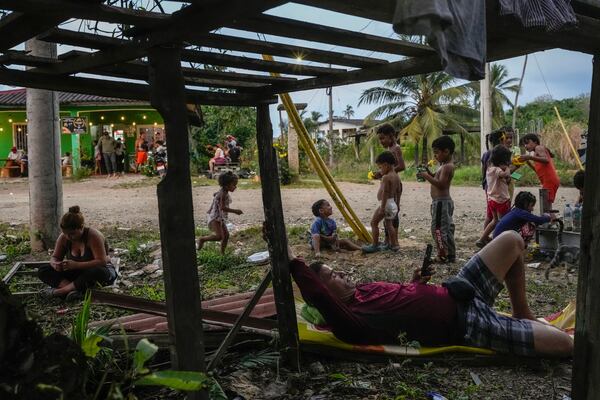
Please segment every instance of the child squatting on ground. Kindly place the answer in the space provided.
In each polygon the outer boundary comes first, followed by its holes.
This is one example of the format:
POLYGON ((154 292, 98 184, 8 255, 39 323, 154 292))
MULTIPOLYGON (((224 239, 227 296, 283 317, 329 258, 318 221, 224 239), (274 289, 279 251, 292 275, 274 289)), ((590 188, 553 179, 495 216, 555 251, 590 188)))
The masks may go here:
POLYGON ((213 201, 207 214, 208 218, 208 228, 215 233, 199 238, 197 245, 198 250, 201 250, 205 242, 210 241, 221 241, 221 254, 224 254, 229 238, 229 233, 226 225, 229 212, 239 215, 243 214, 242 210, 230 208, 231 198, 230 193, 237 189, 238 177, 230 171, 220 175, 218 181, 221 189, 214 194, 213 201))
POLYGON ((492 215, 492 219, 485 228, 480 238, 476 243, 477 247, 482 248, 491 240, 489 236, 493 231, 498 221, 506 214, 510 211, 510 206, 509 183, 511 179, 511 173, 510 169, 512 153, 503 145, 498 145, 492 150, 489 163, 486 174, 487 186, 487 213, 492 215))
POLYGON ((555 219, 554 214, 545 214, 541 216, 537 216, 532 213, 536 203, 536 197, 528 191, 522 191, 517 194, 514 205, 510 212, 503 217, 497 224, 493 233, 494 238, 506 231, 512 230, 518 232, 523 239, 526 246, 533 237, 535 233, 536 226, 549 222, 555 219))
POLYGON ((395 171, 396 159, 391 152, 386 151, 377 156, 376 163, 382 175, 381 182, 377 197, 381 204, 375 211, 371 221, 372 235, 373 243, 362 247, 363 252, 367 253, 371 253, 383 250, 399 251, 397 230, 392 223, 398 214, 401 191, 401 183, 397 173, 395 171), (388 235, 385 242, 381 247, 379 244, 379 223, 384 219, 384 224, 387 229, 388 235))
MULTIPOLYGON (((377 135, 380 143, 384 149, 390 152, 394 155, 396 162, 393 170, 398 174, 406 169, 401 148, 397 142, 397 133, 392 125, 387 123, 380 126, 377 130, 377 135)), ((392 223, 397 232, 398 231, 399 225, 399 218, 397 214, 392 223)), ((381 179, 382 176, 380 171, 375 173, 374 179, 381 179)), ((389 235, 387 229, 384 224, 386 240, 389 235)), ((400 198, 402 194, 402 184, 400 181, 400 198)), ((400 203, 399 199, 398 206, 400 203)))
POLYGON ((329 248, 335 250, 341 249, 353 251, 360 250, 360 247, 348 239, 339 239, 337 233, 337 225, 333 219, 329 218, 332 214, 332 207, 328 201, 321 199, 312 204, 312 214, 316 217, 310 229, 311 237, 310 244, 315 253, 315 257, 320 257, 320 252, 322 248, 329 248))
POLYGON ((455 144, 449 136, 442 136, 432 141, 432 147, 435 159, 441 165, 434 175, 429 170, 417 172, 417 177, 423 178, 431 184, 431 188, 430 192, 432 199, 431 211, 432 219, 431 228, 433 238, 437 248, 437 262, 454 262, 456 258, 456 251, 454 237, 455 226, 453 222, 454 203, 450 195, 450 187, 454 172, 454 165, 452 161, 452 157, 455 148, 455 144))

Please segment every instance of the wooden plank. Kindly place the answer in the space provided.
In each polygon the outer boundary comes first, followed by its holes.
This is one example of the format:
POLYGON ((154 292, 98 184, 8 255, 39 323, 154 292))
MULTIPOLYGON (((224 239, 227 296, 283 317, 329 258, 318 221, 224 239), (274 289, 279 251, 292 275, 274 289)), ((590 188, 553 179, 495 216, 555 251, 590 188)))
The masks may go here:
POLYGON ((341 65, 361 68, 374 65, 387 64, 386 60, 353 55, 340 52, 328 51, 287 44, 268 42, 253 39, 243 38, 219 34, 210 34, 206 35, 199 35, 190 40, 190 43, 197 45, 222 49, 261 54, 266 54, 294 59, 300 59, 306 61, 312 61, 335 65, 341 65))
MULTIPOLYGON (((0 83, 9 85, 20 86, 75 93, 92 94, 109 97, 117 97, 126 99, 143 100, 150 100, 150 85, 138 84, 125 82, 64 76, 55 76, 50 79, 47 74, 28 72, 6 69, 0 69, 0 83)), ((256 104, 258 97, 252 94, 241 93, 235 94, 210 91, 191 90, 187 89, 185 93, 188 103, 197 104, 213 105, 250 106, 256 104)), ((266 98, 260 98, 269 103, 277 103, 276 97, 266 98)))
POLYGON ((294 0, 295 3, 303 4, 341 13, 378 21, 388 23, 392 23, 394 12, 398 0, 379 0, 375 1, 367 0, 294 0))
POLYGON ((161 13, 153 12, 137 9, 111 6, 100 4, 87 4, 77 1, 53 0, 0 0, 0 8, 8 10, 53 18, 63 20, 74 18, 95 21, 101 21, 110 23, 139 26, 144 27, 154 27, 169 20, 169 15, 161 13))
POLYGON ((275 62, 265 61, 261 59, 237 56, 213 52, 182 50, 182 61, 186 61, 191 62, 252 70, 261 71, 282 73, 294 75, 319 76, 323 75, 341 73, 346 71, 345 69, 303 65, 296 63, 275 62))
POLYGON ((53 66, 44 72, 60 74, 70 74, 84 71, 99 67, 137 59, 146 56, 148 49, 160 45, 179 42, 185 39, 190 32, 199 33, 207 33, 214 29, 218 28, 242 15, 255 15, 285 2, 284 0, 255 0, 250 2, 242 0, 215 0, 207 1, 195 6, 189 6, 172 14, 161 28, 153 29, 147 34, 136 36, 125 44, 106 48, 100 51, 92 53, 86 56, 68 60, 53 66), (191 26, 198 27, 198 21, 204 21, 200 29, 190 29, 191 26))
POLYGON ((212 357, 207 367, 208 372, 212 370, 220 363, 222 357, 230 345, 236 337, 245 320, 249 317, 251 312, 259 301, 271 282, 272 278, 271 270, 265 276, 254 294, 246 305, 231 329, 227 334, 223 341, 218 348, 216 352, 212 357))
POLYGON ((364 82, 386 79, 390 79, 413 75, 438 71, 442 69, 441 64, 437 56, 429 56, 420 58, 410 58, 380 66, 350 71, 343 73, 299 80, 298 82, 294 82, 277 84, 272 85, 272 89, 268 93, 274 94, 322 88, 364 82))
POLYGON ((429 46, 357 32, 310 23, 286 18, 267 15, 237 20, 233 23, 225 24, 229 27, 279 36, 330 44, 379 52, 409 56, 424 56, 434 54, 434 50, 429 46))
POLYGON ((288 247, 281 197, 278 172, 277 159, 273 145, 273 134, 268 105, 260 104, 257 107, 257 143, 259 159, 266 234, 269 239, 269 250, 271 262, 273 279, 273 288, 277 312, 280 341, 280 350, 285 363, 295 370, 299 370, 299 342, 294 298, 289 269, 288 247))
MULTIPOLYGON (((189 305, 200 305, 200 291, 195 246, 195 229, 193 219, 193 203, 191 187, 187 114, 185 90, 180 62, 180 51, 178 47, 151 48, 149 54, 151 93, 151 104, 163 117, 169 148, 169 166, 166 175, 157 186, 159 221, 169 331, 173 345, 171 349, 171 361, 175 369, 191 371, 205 371, 203 333, 201 318, 201 308, 189 305)), ((199 393, 189 394, 188 398, 208 399, 207 393, 203 391, 199 393)))
POLYGON ((17 271, 23 266, 23 263, 19 262, 16 262, 13 266, 7 273, 3 278, 2 281, 4 284, 8 284, 17 271))
POLYGON ((600 330, 600 270, 598 266, 600 262, 600 185, 595 184, 600 173, 600 106, 600 53, 593 58, 593 70, 587 143, 585 179, 587 183, 584 193, 584 203, 582 221, 580 263, 578 276, 577 304, 575 334, 575 348, 573 362, 572 394, 574 400, 591 400, 598 399, 600 394, 600 330))

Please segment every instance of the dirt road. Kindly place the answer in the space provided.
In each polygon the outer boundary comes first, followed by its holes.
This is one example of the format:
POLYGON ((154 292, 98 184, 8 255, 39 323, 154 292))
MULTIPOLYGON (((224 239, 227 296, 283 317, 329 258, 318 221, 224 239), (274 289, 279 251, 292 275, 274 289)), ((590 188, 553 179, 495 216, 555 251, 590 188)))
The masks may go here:
MULTIPOLYGON (((158 227, 156 188, 148 178, 133 175, 117 180, 108 180, 104 178, 92 178, 77 182, 65 182, 63 186, 64 206, 80 205, 88 223, 95 226, 158 227)), ((455 204, 455 222, 457 226, 457 235, 470 239, 480 228, 484 211, 484 192, 478 187, 453 187, 452 194, 455 204)), ((416 233, 427 233, 430 219, 429 212, 430 199, 427 183, 404 182, 404 191, 401 203, 401 231, 407 229, 416 233)), ((0 183, 0 222, 26 224, 29 219, 28 185, 26 180, 2 179, 0 183)), ((325 189, 283 189, 282 194, 286 224, 308 224, 312 219, 310 205, 319 198, 328 198, 325 189)), ((242 209, 244 214, 240 216, 233 215, 229 218, 238 228, 258 224, 263 218, 261 191, 257 189, 243 189, 245 183, 242 179, 238 190, 232 195, 233 207, 242 209)), ((367 225, 376 205, 376 185, 345 183, 339 185, 362 221, 367 225)), ((195 219, 196 224, 205 225, 205 214, 209 207, 214 192, 219 189, 215 186, 193 188, 195 219)), ((572 188, 560 188, 555 207, 561 211, 566 202, 573 202, 576 198, 576 190, 572 188)), ((335 209, 334 217, 344 226, 339 212, 335 209)), ((516 188, 537 194, 537 188, 516 188)))

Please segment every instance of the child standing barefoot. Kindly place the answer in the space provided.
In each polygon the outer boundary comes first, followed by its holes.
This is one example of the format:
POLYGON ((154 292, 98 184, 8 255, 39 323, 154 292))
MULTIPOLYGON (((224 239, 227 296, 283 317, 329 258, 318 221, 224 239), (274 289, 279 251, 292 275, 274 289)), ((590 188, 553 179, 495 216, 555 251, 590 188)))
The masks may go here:
POLYGON ((238 181, 238 177, 231 172, 220 175, 218 180, 221 187, 219 191, 214 194, 213 201, 210 208, 207 213, 208 217, 208 228, 215 233, 199 238, 197 246, 198 250, 201 250, 205 242, 210 241, 221 241, 221 254, 224 254, 229 238, 229 233, 226 224, 229 212, 239 215, 243 214, 242 210, 229 208, 231 201, 230 192, 235 191, 238 181))
POLYGON ((449 136, 442 136, 432 141, 432 147, 435 159, 439 162, 441 166, 435 174, 431 174, 428 170, 425 172, 418 172, 417 176, 426 180, 431 184, 431 188, 430 192, 432 199, 431 211, 432 219, 431 227, 433 239, 437 246, 438 255, 436 260, 443 263, 450 262, 454 262, 456 258, 456 251, 454 237, 455 226, 453 222, 454 203, 450 195, 450 187, 454 172, 454 166, 452 160, 452 155, 456 146, 449 136))
POLYGON ((380 188, 377 197, 381 204, 375 211, 371 221, 373 244, 361 247, 364 253, 373 253, 382 250, 388 249, 395 251, 399 250, 397 231, 393 223, 398 214, 401 191, 401 184, 398 175, 394 170, 396 160, 394 156, 391 152, 386 151, 377 156, 376 163, 380 170, 382 176, 380 188), (383 220, 388 233, 385 245, 379 248, 379 223, 383 220))

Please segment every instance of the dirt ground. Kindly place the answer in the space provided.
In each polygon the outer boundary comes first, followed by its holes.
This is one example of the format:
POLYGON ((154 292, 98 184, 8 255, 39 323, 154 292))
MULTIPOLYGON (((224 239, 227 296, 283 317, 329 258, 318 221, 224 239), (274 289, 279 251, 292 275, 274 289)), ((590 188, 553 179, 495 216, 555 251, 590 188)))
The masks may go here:
MULTIPOLYGON (((329 359, 319 355, 308 355, 303 358, 302 373, 288 371, 273 363, 262 365, 257 353, 248 355, 246 350, 235 362, 217 373, 217 378, 230 395, 239 399, 393 399, 402 400, 427 399, 430 391, 441 393, 449 400, 490 399, 550 399, 565 400, 570 391, 571 364, 564 361, 535 360, 507 366, 472 366, 459 361, 425 363, 416 361, 382 364, 350 363, 329 359), (241 358, 251 358, 250 366, 244 366, 241 358)), ((64 206, 80 205, 89 225, 100 227, 115 247, 124 247, 135 236, 135 244, 156 241, 158 226, 156 188, 157 179, 129 176, 118 180, 93 178, 78 182, 66 181, 63 186, 64 206)), ((430 241, 429 188, 425 183, 405 182, 401 206, 400 243, 403 251, 393 254, 388 252, 365 256, 357 253, 323 253, 324 261, 347 274, 355 281, 406 281, 421 261, 425 242, 430 241)), ((481 230, 485 202, 483 191, 478 187, 454 187, 451 194, 454 200, 458 260, 455 264, 439 267, 432 283, 438 283, 455 274, 476 249, 473 244, 481 230)), ((254 289, 268 267, 224 267, 220 261, 214 268, 216 249, 209 246, 198 258, 204 299, 254 289)), ((244 215, 230 217, 235 226, 231 242, 232 252, 226 260, 244 260, 248 254, 265 249, 256 229, 249 228, 259 224, 263 217, 260 189, 243 189, 253 184, 240 180, 239 190, 232 194, 232 207, 243 209, 244 215)), ((539 269, 527 268, 527 292, 532 311, 538 315, 547 315, 561 309, 576 294, 577 273, 566 274, 564 268, 553 271, 548 281, 544 278, 543 263, 539 269)), ((318 198, 329 198, 323 188, 283 189, 282 193, 286 222, 294 251, 311 261, 312 255, 304 237, 304 228, 296 229, 291 226, 308 227, 313 218, 309 206, 318 198)), ((0 180, 0 223, 22 226, 28 222, 28 188, 26 180, 0 180)), ((164 296, 162 277, 133 276, 152 259, 122 259, 119 292, 160 300, 164 296)), ((74 307, 64 316, 58 314, 66 307, 61 303, 49 304, 32 297, 27 301, 29 311, 37 321, 54 330, 68 332, 70 322, 78 308, 74 307)), ((361 219, 367 226, 374 208, 377 185, 343 183, 339 185, 361 219)), ((205 227, 205 215, 217 186, 201 186, 207 183, 196 181, 193 191, 196 226, 205 227)), ((555 206, 561 211, 566 202, 573 202, 577 197, 575 188, 560 188, 555 206)), ((497 310, 511 312, 507 294, 502 292, 496 303, 497 310)), ((113 311, 98 307, 93 309, 93 319, 108 319, 113 311)), ((342 230, 347 226, 336 209, 333 214, 342 230)), ((537 188, 517 188, 524 190, 537 194, 537 188)))
MULTIPOLYGON (((65 209, 72 205, 80 205, 88 223, 93 226, 120 226, 134 228, 158 227, 158 219, 155 180, 132 175, 118 180, 110 180, 95 177, 77 182, 66 181, 63 185, 63 201, 65 209)), ((456 238, 471 239, 482 224, 482 218, 485 208, 485 193, 478 187, 454 187, 451 192, 455 205, 456 238)), ((405 182, 401 203, 401 231, 408 230, 407 234, 414 232, 427 232, 430 221, 430 200, 428 183, 405 182)), ((0 223, 27 224, 29 219, 27 180, 3 179, 0 184, 0 223)), ((309 206, 319 198, 329 198, 325 189, 284 189, 282 193, 286 225, 307 224, 313 219, 309 206)), ((239 229, 259 224, 263 220, 262 199, 260 189, 243 189, 248 182, 241 179, 237 191, 232 194, 232 207, 243 209, 244 215, 230 215, 230 221, 239 229)), ((361 220, 368 226, 373 211, 376 206, 376 185, 360 184, 341 182, 339 186, 361 220)), ((219 189, 216 185, 193 188, 194 208, 194 218, 197 225, 204 225, 206 220, 205 214, 210 205, 213 193, 219 189)), ((575 188, 560 188, 555 208, 562 210, 566 202, 574 202, 577 197, 575 188)), ((338 210, 334 210, 333 216, 341 227, 345 225, 338 210)), ((538 188, 517 188, 517 190, 528 190, 537 195, 538 188)))

